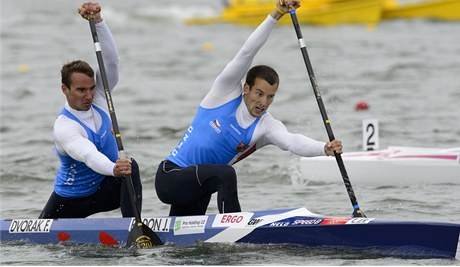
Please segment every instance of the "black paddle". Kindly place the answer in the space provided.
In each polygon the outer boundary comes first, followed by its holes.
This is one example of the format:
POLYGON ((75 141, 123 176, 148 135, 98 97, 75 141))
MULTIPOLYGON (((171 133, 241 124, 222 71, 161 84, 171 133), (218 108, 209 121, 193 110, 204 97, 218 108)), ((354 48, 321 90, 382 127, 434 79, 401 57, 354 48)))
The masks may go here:
MULTIPOLYGON (((132 180, 131 175, 125 175, 124 179, 129 193, 130 199, 135 216, 135 223, 128 236, 127 245, 130 246, 135 245, 139 248, 151 248, 158 245, 163 245, 163 243, 159 237, 155 234, 153 230, 144 224, 141 219, 137 201, 135 196, 135 192, 132 180)), ((89 22, 92 35, 99 68, 101 75, 108 106, 113 129, 115 135, 120 157, 124 157, 125 153, 122 143, 111 95, 109 88, 104 65, 97 33, 94 19, 90 19, 89 22)))
MULTIPOLYGON (((308 73, 312 86, 324 123, 330 141, 333 141, 335 138, 322 100, 320 91, 313 70, 306 48, 306 45, 302 35, 295 10, 291 10, 290 13, 293 24, 297 35, 298 41, 308 73)), ((356 199, 356 197, 349 178, 343 162, 342 158, 340 154, 334 153, 337 162, 349 197, 354 209, 352 217, 366 217, 362 211, 361 211, 356 199)))

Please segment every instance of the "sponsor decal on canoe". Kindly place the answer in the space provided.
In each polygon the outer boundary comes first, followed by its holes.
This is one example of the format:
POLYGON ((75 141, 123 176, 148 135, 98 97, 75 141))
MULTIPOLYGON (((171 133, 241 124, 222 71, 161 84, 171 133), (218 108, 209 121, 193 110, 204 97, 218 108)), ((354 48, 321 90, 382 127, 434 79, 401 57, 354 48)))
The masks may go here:
POLYGON ((12 220, 12 221, 9 228, 9 233, 49 233, 52 225, 53 219, 20 219, 16 220, 12 220))
POLYGON ((300 219, 296 219, 292 224, 293 225, 315 225, 320 224, 323 220, 324 219, 312 218, 298 218, 300 219))
POLYGON ((180 235, 191 234, 204 233, 207 220, 208 220, 208 216, 186 216, 182 217, 176 217, 174 225, 174 235, 180 235))
POLYGON ((250 219, 247 225, 248 226, 250 226, 255 227, 260 225, 263 220, 264 219, 250 219))
POLYGON ((274 222, 269 224, 268 226, 271 227, 286 227, 290 225, 291 223, 292 222, 282 221, 277 221, 279 222, 274 222))
POLYGON ((293 217, 278 221, 270 223, 268 226, 271 227, 286 227, 292 225, 315 225, 320 224, 323 220, 322 218, 308 217, 299 217, 295 216, 297 217, 293 217))
MULTIPOLYGON (((150 228, 155 232, 169 232, 171 223, 171 218, 167 217, 169 218, 143 218, 142 220, 143 224, 144 224, 150 228)), ((129 228, 129 232, 133 228, 135 221, 134 217, 131 221, 130 227, 129 228)))
POLYGON ((347 224, 366 224, 372 221, 373 220, 375 219, 373 218, 354 218, 350 219, 350 220, 345 223, 347 224))
POLYGON ((233 213, 217 214, 213 222, 212 227, 232 227, 239 226, 241 227, 254 225, 260 222, 261 221, 257 221, 255 224, 256 221, 252 221, 251 224, 249 223, 253 215, 253 213, 245 212, 242 212, 238 213, 233 213))

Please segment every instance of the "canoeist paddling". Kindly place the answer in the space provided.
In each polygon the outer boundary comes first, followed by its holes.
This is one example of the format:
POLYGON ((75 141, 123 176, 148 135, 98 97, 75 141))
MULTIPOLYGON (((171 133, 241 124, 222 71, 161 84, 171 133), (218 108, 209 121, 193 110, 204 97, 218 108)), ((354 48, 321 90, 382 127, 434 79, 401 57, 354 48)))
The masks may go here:
MULTIPOLYGON (((119 158, 116 141, 111 130, 112 125, 106 100, 100 71, 96 71, 96 80, 93 70, 89 64, 81 60, 77 60, 64 64, 61 71, 62 79, 61 91, 66 98, 65 106, 60 112, 54 124, 53 133, 56 151, 61 163, 54 185, 54 189, 39 218, 83 218, 99 212, 110 211, 121 207, 122 217, 133 217, 135 213, 133 209, 128 191, 123 181, 124 175, 131 175, 134 184, 140 213, 142 198, 142 187, 137 163, 131 158, 119 158)), ((108 89, 113 90, 118 81, 119 75, 118 71, 119 57, 115 41, 105 21, 101 15, 101 6, 97 3, 89 3, 82 4, 78 11, 82 18, 88 20, 92 18, 96 20, 96 29, 100 37, 100 45, 104 52, 104 58, 107 68, 108 89)))
POLYGON ((264 64, 250 68, 256 54, 265 43, 279 19, 290 10, 300 7, 299 0, 279 0, 267 17, 249 37, 235 57, 230 61, 214 82, 211 89, 200 104, 195 117, 178 144, 158 167, 155 182, 156 191, 160 200, 171 205, 169 214, 176 216, 205 214, 212 194, 218 191, 217 202, 219 212, 224 213, 241 211, 237 190, 237 175, 232 165, 248 156, 255 151, 267 145, 274 145, 282 149, 304 157, 322 156, 342 153, 342 143, 338 140, 320 142, 300 134, 290 133, 282 122, 274 118, 267 110, 273 102, 280 83, 278 75, 274 69, 264 64))
POLYGON ((142 187, 137 163, 124 152, 111 97, 111 93, 118 81, 118 66, 119 58, 114 39, 100 13, 102 9, 98 3, 86 2, 78 9, 78 13, 85 19, 89 21, 99 66, 95 80, 93 69, 86 62, 78 60, 67 63, 61 68, 62 84, 61 89, 66 98, 66 103, 55 122, 53 131, 55 142, 56 151, 61 162, 61 166, 57 174, 53 192, 39 217, 40 219, 61 218, 84 218, 93 214, 121 208, 122 217, 135 217, 135 222, 128 236, 127 245, 148 248, 162 243, 152 230, 143 224, 140 218, 142 199, 142 187), (104 57, 100 51, 104 49, 104 57), (108 67, 106 71, 104 61, 108 67))

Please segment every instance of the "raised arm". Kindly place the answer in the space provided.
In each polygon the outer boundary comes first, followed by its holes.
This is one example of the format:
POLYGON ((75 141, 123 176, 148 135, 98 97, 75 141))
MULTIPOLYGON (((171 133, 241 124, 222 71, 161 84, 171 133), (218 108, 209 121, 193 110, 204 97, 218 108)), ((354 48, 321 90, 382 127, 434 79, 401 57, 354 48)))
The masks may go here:
POLYGON ((299 1, 293 0, 282 0, 279 2, 277 1, 276 6, 270 14, 254 31, 248 38, 236 55, 227 65, 214 82, 210 91, 201 103, 202 107, 211 108, 219 106, 231 99, 237 97, 242 91, 242 81, 250 67, 256 54, 266 42, 272 30, 280 18, 290 9, 300 7, 299 1))
POLYGON ((268 16, 264 21, 249 37, 235 56, 226 66, 214 82, 210 92, 207 97, 214 97, 231 99, 239 95, 242 90, 242 81, 251 65, 254 57, 267 40, 271 31, 275 26, 277 21, 270 16, 268 16))
MULTIPOLYGON (((112 34, 109 29, 105 21, 101 16, 101 8, 99 4, 95 3, 87 2, 82 5, 78 10, 79 14, 85 19, 88 20, 94 18, 96 22, 96 29, 98 36, 106 72, 109 86, 109 90, 112 91, 117 83, 119 78, 119 72, 118 68, 119 62, 119 56, 115 41, 112 34)), ((96 70, 96 87, 97 89, 95 98, 99 98, 101 97, 105 100, 104 88, 103 87, 102 80, 98 67, 96 70)))
MULTIPOLYGON (((99 39, 101 47, 101 52, 102 54, 108 80, 109 90, 112 91, 118 82, 119 76, 119 68, 118 70, 119 62, 119 56, 115 41, 105 21, 100 21, 102 22, 96 23, 96 29, 99 39)), ((96 72, 96 85, 98 89, 103 87, 102 83, 102 79, 98 68, 96 72)))

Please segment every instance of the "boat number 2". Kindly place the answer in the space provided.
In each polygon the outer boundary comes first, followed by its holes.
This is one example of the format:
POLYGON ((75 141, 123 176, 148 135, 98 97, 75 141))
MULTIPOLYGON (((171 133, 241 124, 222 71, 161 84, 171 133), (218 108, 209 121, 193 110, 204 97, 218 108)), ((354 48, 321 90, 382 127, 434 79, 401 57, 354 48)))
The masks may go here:
POLYGON ((367 127, 366 131, 370 134, 369 135, 367 139, 367 146, 369 147, 373 147, 375 144, 375 142, 371 141, 371 140, 374 135, 375 131, 375 126, 372 124, 368 124, 367 127))
POLYGON ((377 119, 369 119, 367 120, 363 120, 363 125, 362 123, 363 130, 362 134, 363 136, 363 150, 375 150, 379 148, 379 130, 378 123, 377 119))

